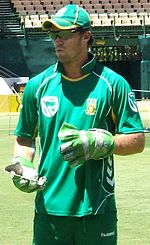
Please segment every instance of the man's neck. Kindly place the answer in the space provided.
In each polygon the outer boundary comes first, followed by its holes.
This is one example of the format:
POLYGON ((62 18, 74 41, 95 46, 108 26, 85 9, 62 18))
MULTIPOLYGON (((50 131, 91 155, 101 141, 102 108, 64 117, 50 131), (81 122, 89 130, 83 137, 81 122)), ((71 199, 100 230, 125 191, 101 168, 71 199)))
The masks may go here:
POLYGON ((85 57, 85 58, 79 61, 71 63, 70 62, 68 63, 63 63, 64 73, 64 75, 70 78, 75 79, 82 77, 84 74, 82 70, 82 66, 88 61, 88 57, 85 57))

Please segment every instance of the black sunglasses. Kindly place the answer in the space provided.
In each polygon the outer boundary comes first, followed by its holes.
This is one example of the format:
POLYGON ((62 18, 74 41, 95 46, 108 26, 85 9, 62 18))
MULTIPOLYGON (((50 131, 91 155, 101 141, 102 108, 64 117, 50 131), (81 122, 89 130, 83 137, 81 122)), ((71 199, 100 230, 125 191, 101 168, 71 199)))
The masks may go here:
POLYGON ((49 31, 49 33, 50 37, 54 40, 58 37, 64 40, 68 39, 72 37, 73 37, 74 33, 79 32, 83 31, 82 30, 82 28, 76 28, 72 29, 59 31, 55 31, 53 30, 49 31))

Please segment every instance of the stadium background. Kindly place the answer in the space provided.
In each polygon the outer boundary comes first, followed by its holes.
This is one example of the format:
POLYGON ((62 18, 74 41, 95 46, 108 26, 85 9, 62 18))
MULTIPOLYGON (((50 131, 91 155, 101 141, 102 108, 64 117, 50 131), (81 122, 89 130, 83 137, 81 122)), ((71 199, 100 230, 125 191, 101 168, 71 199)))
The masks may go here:
MULTIPOLYGON (((35 197, 31 195, 20 194, 14 187, 10 180, 10 176, 4 173, 4 167, 11 161, 14 139, 13 131, 17 122, 19 113, 19 105, 24 87, 24 82, 30 77, 44 69, 55 61, 55 55, 52 43, 46 33, 42 32, 41 27, 43 20, 52 14, 63 5, 67 3, 79 3, 89 11, 93 22, 92 29, 95 39, 93 50, 100 61, 105 63, 117 71, 125 77, 134 89, 140 91, 135 91, 139 106, 145 126, 150 128, 150 102, 149 98, 150 84, 150 2, 146 0, 126 0, 80 1, 32 0, 33 1, 25 0, 0 0, 0 157, 1 161, 0 168, 0 177, 1 181, 0 194, 1 198, 0 207, 0 218, 1 222, 0 237, 0 244, 7 245, 24 245, 31 244, 32 234, 32 224, 34 205, 33 198, 35 197), (4 94, 5 87, 4 80, 8 83, 13 94, 4 94)), ((116 180, 117 185, 116 188, 119 224, 119 245, 146 245, 150 244, 150 210, 149 205, 150 195, 149 188, 150 178, 149 174, 150 170, 149 158, 150 154, 150 134, 146 133, 146 146, 144 152, 140 154, 125 157, 115 156, 116 180)), ((38 163, 38 156, 35 162, 38 163)))
POLYGON ((56 59, 53 44, 47 33, 42 30, 42 23, 59 9, 66 4, 70 4, 77 3, 88 11, 91 17, 92 23, 92 32, 94 36, 94 44, 91 51, 96 55, 97 59, 116 71, 125 77, 132 87, 138 100, 149 99, 150 95, 150 6, 150 0, 81 0, 70 1, 68 0, 61 1, 61 0, 1 0, 0 3, 0 76, 9 86, 14 94, 5 96, 0 86, 0 112, 11 111, 11 112, 18 111, 18 106, 21 96, 18 97, 18 94, 22 93, 27 80, 22 78, 29 78, 40 72, 55 62, 56 59))

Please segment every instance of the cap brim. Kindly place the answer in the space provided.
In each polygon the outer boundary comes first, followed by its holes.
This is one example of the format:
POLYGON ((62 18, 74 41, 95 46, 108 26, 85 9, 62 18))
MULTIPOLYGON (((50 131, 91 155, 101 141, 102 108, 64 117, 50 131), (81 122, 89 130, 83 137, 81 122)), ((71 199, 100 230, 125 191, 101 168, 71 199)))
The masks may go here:
POLYGON ((56 18, 54 19, 50 19, 44 22, 43 21, 42 28, 42 29, 48 31, 50 29, 51 29, 52 26, 54 26, 62 30, 68 30, 74 28, 75 28, 79 25, 72 24, 72 23, 68 21, 63 19, 56 18))

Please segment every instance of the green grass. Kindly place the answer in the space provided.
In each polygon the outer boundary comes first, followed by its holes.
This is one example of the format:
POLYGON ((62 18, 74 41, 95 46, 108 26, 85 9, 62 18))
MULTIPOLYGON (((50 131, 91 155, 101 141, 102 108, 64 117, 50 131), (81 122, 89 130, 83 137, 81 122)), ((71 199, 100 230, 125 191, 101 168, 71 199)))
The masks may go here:
POLYGON ((5 245, 30 245, 32 236, 32 220, 34 208, 33 203, 34 205, 34 194, 28 194, 20 192, 14 187, 10 178, 9 174, 4 172, 4 166, 9 163, 12 156, 13 148, 14 136, 4 135, 0 135, 0 157, 1 161, 0 166, 0 211, 1 209, 0 216, 1 225, 0 232, 0 244, 5 245))
POLYGON ((150 244, 150 193, 149 189, 150 179, 150 145, 149 147, 150 139, 150 133, 147 137, 146 145, 145 149, 143 153, 125 157, 117 156, 115 157, 116 161, 115 167, 116 169, 116 192, 118 211, 118 225, 119 241, 119 245, 146 245, 150 244))
MULTIPOLYGON (((146 146, 143 153, 125 157, 115 156, 116 164, 115 163, 116 186, 116 192, 118 212, 118 221, 119 245, 150 245, 150 193, 149 189, 150 179, 150 134, 146 134, 146 146)), ((0 228, 0 244, 5 245, 31 245, 32 235, 32 223, 34 208, 34 194, 28 194, 18 191, 13 185, 8 174, 4 172, 4 166, 8 164, 12 156, 14 137, 13 135, 4 134, 0 132, 0 157, 1 161, 0 166, 0 219, 1 223, 0 228)))

